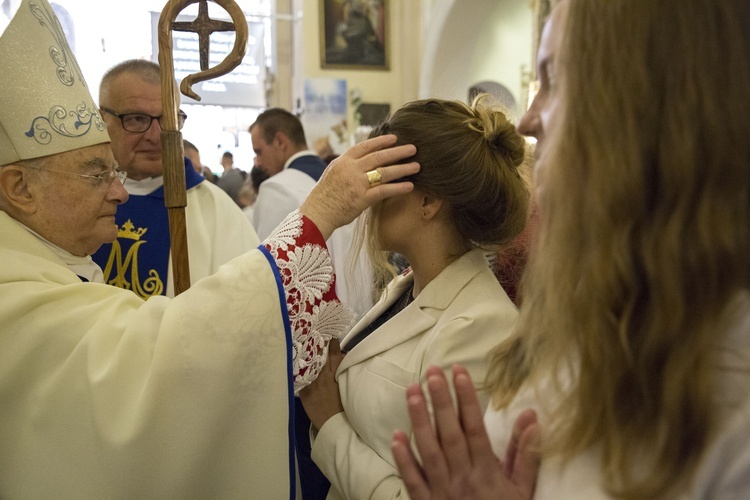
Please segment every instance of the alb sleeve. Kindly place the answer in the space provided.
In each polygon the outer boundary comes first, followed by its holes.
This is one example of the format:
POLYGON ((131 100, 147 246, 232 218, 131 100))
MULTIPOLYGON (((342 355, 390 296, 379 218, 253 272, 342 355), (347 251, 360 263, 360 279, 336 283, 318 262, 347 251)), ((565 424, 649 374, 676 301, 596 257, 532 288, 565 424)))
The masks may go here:
POLYGON ((330 340, 348 331, 353 322, 353 313, 342 305, 335 292, 335 275, 331 258, 322 235, 313 222, 295 210, 272 232, 262 245, 268 251, 275 262, 286 301, 286 316, 285 320, 292 332, 294 387, 296 393, 315 379, 325 363, 330 340))

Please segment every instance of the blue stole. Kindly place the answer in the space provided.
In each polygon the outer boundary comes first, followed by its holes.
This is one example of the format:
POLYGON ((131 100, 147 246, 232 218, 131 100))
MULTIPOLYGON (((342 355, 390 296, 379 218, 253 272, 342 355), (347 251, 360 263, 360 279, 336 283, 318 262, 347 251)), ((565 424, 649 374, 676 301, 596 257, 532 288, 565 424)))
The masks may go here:
POLYGON ((305 155, 307 156, 302 156, 294 160, 287 168, 298 170, 308 175, 317 182, 319 181, 327 165, 325 163, 322 159, 314 155, 305 155))
MULTIPOLYGON (((294 424, 295 445, 299 467, 302 498, 317 499, 325 498, 330 487, 330 483, 313 461, 311 457, 311 447, 309 439, 309 431, 311 422, 303 407, 299 398, 295 398, 291 407, 291 420, 294 424)), ((323 160, 315 155, 305 155, 294 160, 287 168, 300 171, 308 175, 317 183, 327 166, 323 160)))
MULTIPOLYGON (((117 239, 111 244, 104 244, 91 258, 103 269, 105 283, 122 288, 131 290, 143 299, 153 296, 166 294, 166 285, 169 272, 170 241, 168 213, 164 203, 164 186, 147 195, 131 195, 126 203, 119 206, 116 215, 116 222, 118 229, 117 239)), ((186 159, 186 188, 190 189, 204 180, 186 159)))

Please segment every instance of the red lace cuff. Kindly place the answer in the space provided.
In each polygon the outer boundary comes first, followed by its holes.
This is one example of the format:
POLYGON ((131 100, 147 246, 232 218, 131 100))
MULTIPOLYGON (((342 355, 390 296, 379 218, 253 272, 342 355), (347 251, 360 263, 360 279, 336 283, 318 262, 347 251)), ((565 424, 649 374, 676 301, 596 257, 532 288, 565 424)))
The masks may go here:
POLYGON ((323 237, 313 222, 297 210, 289 215, 263 243, 275 260, 284 289, 293 342, 294 385, 296 393, 315 379, 325 363, 330 340, 346 333, 353 323, 353 315, 340 302, 335 292, 335 277, 333 265, 323 237))

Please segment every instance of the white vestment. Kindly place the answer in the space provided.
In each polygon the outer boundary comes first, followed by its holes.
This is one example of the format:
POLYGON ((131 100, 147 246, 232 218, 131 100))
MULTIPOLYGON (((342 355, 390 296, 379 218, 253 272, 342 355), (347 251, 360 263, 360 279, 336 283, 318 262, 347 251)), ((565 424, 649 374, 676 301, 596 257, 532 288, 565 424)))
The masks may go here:
POLYGON ((328 342, 351 325, 332 289, 332 266, 318 229, 296 212, 260 247, 236 258, 174 299, 157 296, 144 301, 130 291, 103 284, 83 282, 49 247, 4 212, 0 212, 0 432, 0 498, 289 498, 294 474, 290 406, 294 391, 313 379, 324 362, 328 342))

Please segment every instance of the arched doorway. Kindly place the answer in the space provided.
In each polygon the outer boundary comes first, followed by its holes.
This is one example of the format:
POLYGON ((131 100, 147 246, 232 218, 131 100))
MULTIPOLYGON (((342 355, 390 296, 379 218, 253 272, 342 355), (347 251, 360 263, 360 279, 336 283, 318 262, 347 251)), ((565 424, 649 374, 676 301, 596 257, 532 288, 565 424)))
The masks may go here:
POLYGON ((477 82, 494 81, 507 88, 517 103, 525 103, 528 77, 532 67, 532 60, 535 16, 529 0, 437 0, 425 8, 424 29, 426 33, 419 90, 420 97, 436 97, 466 100, 470 87, 477 82))

